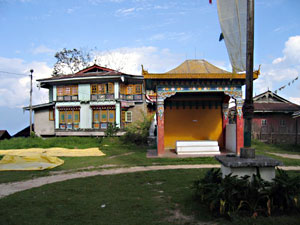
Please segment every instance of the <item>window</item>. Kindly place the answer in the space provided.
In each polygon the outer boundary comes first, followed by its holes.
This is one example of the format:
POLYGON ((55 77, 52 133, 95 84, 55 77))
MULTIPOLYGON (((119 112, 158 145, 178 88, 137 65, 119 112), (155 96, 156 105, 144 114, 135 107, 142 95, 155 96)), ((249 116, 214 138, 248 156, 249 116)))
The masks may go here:
POLYGON ((267 120, 266 119, 262 119, 261 121, 261 125, 264 126, 268 125, 267 124, 267 120))
POLYGON ((136 84, 135 87, 135 94, 142 94, 142 85, 140 84, 136 84))
POLYGON ((125 122, 132 122, 132 112, 131 111, 127 111, 125 114, 125 122))
POLYGON ((141 101, 142 99, 142 84, 130 84, 126 85, 124 84, 120 84, 120 98, 126 100, 137 100, 141 101))
POLYGON ((77 101, 78 99, 78 85, 71 85, 67 86, 57 86, 57 101, 77 101))
POLYGON ((121 122, 122 128, 124 128, 132 122, 132 113, 131 111, 127 111, 124 109, 122 109, 121 114, 121 122))
POLYGON ((286 126, 286 121, 282 119, 280 121, 280 126, 282 127, 286 126))
POLYGON ((78 110, 66 110, 64 111, 59 111, 59 128, 62 129, 77 129, 79 128, 80 116, 80 111, 78 110))
POLYGON ((95 85, 91 85, 91 94, 97 94, 97 85, 93 84, 95 85))
POLYGON ((132 95, 133 93, 134 85, 128 85, 126 91, 127 96, 128 95, 132 95))
POLYGON ((54 116, 55 118, 54 113, 54 109, 49 109, 49 121, 54 121, 54 116))
POLYGON ((114 83, 103 83, 101 84, 91 84, 91 100, 101 100, 110 99, 114 99, 114 83))
POLYGON ((93 128, 98 129, 105 129, 107 128, 109 123, 115 123, 115 110, 113 109, 94 109, 93 112, 93 128))

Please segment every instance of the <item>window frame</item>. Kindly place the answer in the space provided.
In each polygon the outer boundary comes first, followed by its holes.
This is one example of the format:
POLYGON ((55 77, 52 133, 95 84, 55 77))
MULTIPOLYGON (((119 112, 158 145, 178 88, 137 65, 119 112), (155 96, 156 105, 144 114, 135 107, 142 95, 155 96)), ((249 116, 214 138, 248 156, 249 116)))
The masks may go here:
POLYGON ((132 122, 132 111, 126 111, 125 114, 125 122, 130 123, 132 122))
POLYGON ((57 101, 61 101, 59 102, 66 101, 76 101, 78 100, 78 84, 76 85, 61 85, 56 87, 57 101), (69 97, 69 99, 66 99, 66 97, 69 97), (76 96, 77 98, 73 98, 76 96))
POLYGON ((49 121, 54 121, 55 119, 55 111, 52 107, 52 110, 50 107, 49 112, 49 121))
POLYGON ((261 119, 261 126, 267 126, 267 119, 261 119))
POLYGON ((284 119, 280 119, 279 123, 280 127, 285 127, 286 125, 286 120, 284 119))

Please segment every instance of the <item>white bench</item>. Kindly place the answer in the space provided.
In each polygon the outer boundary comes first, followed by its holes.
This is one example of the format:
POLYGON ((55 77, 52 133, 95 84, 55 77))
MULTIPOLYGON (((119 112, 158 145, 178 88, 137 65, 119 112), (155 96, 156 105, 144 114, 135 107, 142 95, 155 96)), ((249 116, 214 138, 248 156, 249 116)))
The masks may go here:
POLYGON ((176 153, 179 155, 219 155, 220 153, 218 143, 217 141, 202 140, 204 141, 176 141, 176 153))

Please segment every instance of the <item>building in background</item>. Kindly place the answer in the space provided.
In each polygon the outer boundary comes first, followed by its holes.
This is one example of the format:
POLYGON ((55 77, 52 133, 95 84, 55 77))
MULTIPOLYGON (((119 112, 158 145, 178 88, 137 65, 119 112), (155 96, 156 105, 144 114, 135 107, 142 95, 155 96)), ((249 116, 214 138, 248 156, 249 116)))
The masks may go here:
POLYGON ((286 143, 290 144, 299 143, 298 124, 299 117, 297 117, 297 113, 300 109, 299 105, 292 103, 276 94, 270 91, 268 91, 253 97, 254 105, 254 117, 252 121, 252 134, 254 138, 268 143, 286 143))
MULTIPOLYGON (((49 89, 49 102, 47 103, 33 106, 34 114, 35 133, 39 136, 103 136, 109 125, 117 126, 121 130, 131 123, 142 118, 142 114, 146 112, 143 83, 143 76, 126 74, 111 69, 93 65, 74 74, 72 74, 38 80, 40 87, 49 89)), ((24 108, 29 111, 29 106, 24 108)), ((123 133, 119 131, 119 136, 123 133)))
POLYGON ((9 139, 11 138, 11 136, 8 132, 7 130, 0 130, 0 140, 9 139))

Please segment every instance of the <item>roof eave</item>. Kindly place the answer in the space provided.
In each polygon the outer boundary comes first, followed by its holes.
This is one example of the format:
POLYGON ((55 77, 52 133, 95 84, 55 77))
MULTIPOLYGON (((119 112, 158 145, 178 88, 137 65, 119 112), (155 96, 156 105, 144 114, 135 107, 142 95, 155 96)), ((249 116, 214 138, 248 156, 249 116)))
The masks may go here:
MULTIPOLYGON (((144 79, 239 79, 244 80, 246 79, 246 75, 245 73, 241 74, 225 73, 188 73, 184 74, 174 73, 146 73, 148 72, 143 71, 144 79)), ((253 78, 254 80, 258 78, 259 74, 259 71, 255 71, 253 74, 253 78)))

